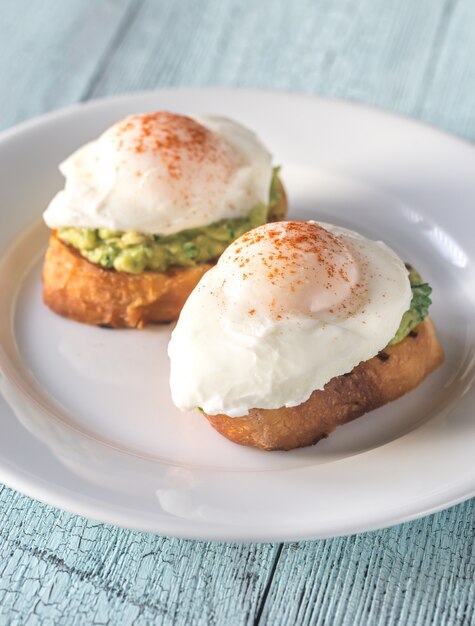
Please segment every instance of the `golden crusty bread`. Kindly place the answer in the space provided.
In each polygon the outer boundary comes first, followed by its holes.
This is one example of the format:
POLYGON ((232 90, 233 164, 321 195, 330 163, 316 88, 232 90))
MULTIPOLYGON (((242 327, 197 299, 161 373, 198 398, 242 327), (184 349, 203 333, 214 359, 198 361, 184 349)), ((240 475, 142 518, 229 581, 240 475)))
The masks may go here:
POLYGON ((118 328, 122 327, 141 328, 150 322, 168 322, 177 318, 189 294, 206 271, 211 268, 212 264, 204 264, 191 268, 172 268, 164 273, 146 272, 136 275, 104 269, 88 261, 76 250, 61 241, 53 230, 51 234, 43 269, 43 299, 50 309, 63 316, 83 323, 118 328))
MULTIPOLYGON (((170 322, 176 320, 186 300, 205 272, 212 267, 214 263, 207 263, 188 268, 174 267, 163 273, 147 271, 136 275, 105 269, 86 260, 77 250, 61 241, 52 231, 43 267, 43 298, 48 307, 60 315, 83 323, 118 328, 142 328, 148 323, 170 322)), ((282 183, 278 180, 280 194, 278 203, 271 210, 269 217, 270 221, 278 221, 284 219, 287 211, 287 199, 282 183)))
POLYGON ((314 444, 326 437, 338 426, 352 420, 401 396, 414 388, 427 376, 443 362, 443 351, 437 339, 432 322, 427 318, 412 331, 402 342, 386 349, 373 358, 358 365, 348 374, 333 378, 322 390, 314 391, 308 400, 296 407, 272 409, 251 409, 247 416, 232 418, 225 415, 205 415, 210 424, 221 434, 235 443, 267 450, 288 450, 314 444))

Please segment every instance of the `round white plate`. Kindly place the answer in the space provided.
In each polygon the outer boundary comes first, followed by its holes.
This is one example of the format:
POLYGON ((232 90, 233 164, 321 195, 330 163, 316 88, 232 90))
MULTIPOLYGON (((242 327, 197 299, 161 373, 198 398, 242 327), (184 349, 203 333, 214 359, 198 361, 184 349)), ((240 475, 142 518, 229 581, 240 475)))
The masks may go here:
POLYGON ((347 534, 394 524, 441 509, 475 494, 475 422, 473 418, 475 309, 475 150, 466 143, 416 123, 364 107, 306 96, 267 92, 217 89, 184 89, 124 96, 85 104, 39 118, 3 134, 0 140, 0 290, 0 420, 0 480, 24 493, 74 513, 136 529, 183 537, 228 540, 291 540, 347 534), (329 439, 313 447, 285 453, 267 453, 234 445, 214 432, 199 413, 182 414, 173 407, 169 396, 166 348, 171 328, 165 325, 141 331, 118 331, 89 327, 55 316, 41 301, 41 265, 48 234, 39 217, 47 203, 63 183, 56 166, 70 152, 128 113, 158 109, 186 112, 213 112, 230 116, 256 130, 282 167, 282 176, 289 194, 291 218, 334 222, 387 242, 405 259, 413 263, 433 286, 432 312, 446 355, 445 364, 414 392, 337 430, 329 439))

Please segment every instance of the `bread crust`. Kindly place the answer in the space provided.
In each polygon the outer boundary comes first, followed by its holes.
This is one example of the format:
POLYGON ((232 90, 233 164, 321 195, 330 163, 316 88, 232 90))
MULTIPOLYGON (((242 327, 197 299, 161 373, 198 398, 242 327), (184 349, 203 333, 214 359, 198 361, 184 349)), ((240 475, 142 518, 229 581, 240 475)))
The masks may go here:
MULTIPOLYGON (((213 262, 187 268, 173 267, 163 273, 147 271, 137 275, 105 269, 88 261, 77 250, 61 241, 52 230, 43 268, 43 298, 46 305, 56 313, 79 322, 114 328, 142 328, 149 323, 171 322, 177 319, 186 300, 205 272, 213 266, 213 262)), ((287 210, 287 200, 283 184, 278 179, 280 194, 279 202, 269 214, 270 221, 277 221, 284 218, 287 210)))
POLYGON ((314 391, 308 400, 296 407, 272 409, 251 409, 247 416, 234 418, 224 415, 204 415, 209 423, 221 434, 235 443, 267 450, 288 450, 314 444, 326 437, 337 427, 404 395, 415 387, 443 362, 444 356, 431 321, 427 318, 400 343, 386 349, 373 358, 360 364, 347 374, 333 378, 322 390, 314 391))
POLYGON ((189 294, 206 271, 211 268, 212 264, 204 264, 191 268, 172 268, 165 273, 146 272, 136 275, 105 269, 86 260, 78 251, 62 242, 53 230, 51 234, 43 268, 43 298, 48 307, 60 315, 84 323, 115 328, 143 328, 148 322, 168 322, 176 319, 189 294))

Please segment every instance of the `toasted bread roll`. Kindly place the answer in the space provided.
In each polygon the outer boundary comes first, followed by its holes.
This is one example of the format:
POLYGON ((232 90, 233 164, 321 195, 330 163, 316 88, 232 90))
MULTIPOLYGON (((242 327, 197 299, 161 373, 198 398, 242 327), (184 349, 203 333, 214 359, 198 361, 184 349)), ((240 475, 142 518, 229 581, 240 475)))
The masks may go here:
MULTIPOLYGON (((147 271, 136 275, 103 268, 86 260, 77 250, 61 241, 53 231, 51 235, 43 266, 43 298, 48 307, 58 314, 83 323, 111 327, 143 328, 147 323, 169 322, 176 320, 186 300, 205 272, 213 266, 213 262, 188 268, 174 267, 163 273, 147 271)), ((279 179, 280 198, 277 205, 272 208, 269 217, 270 221, 282 220, 287 212, 287 198, 282 184, 279 179)))
POLYGON ((78 251, 62 242, 53 231, 51 235, 43 269, 43 300, 56 313, 83 323, 112 327, 143 327, 150 322, 168 322, 177 318, 189 294, 211 265, 204 264, 191 268, 172 268, 164 273, 145 272, 135 275, 101 268, 82 257, 78 251))
POLYGON ((251 409, 247 416, 232 418, 225 415, 205 415, 210 424, 221 434, 235 443, 267 450, 286 450, 311 445, 326 437, 338 426, 352 420, 401 396, 414 388, 427 376, 443 362, 443 351, 437 339, 432 322, 427 318, 400 343, 386 349, 375 357, 358 365, 348 374, 333 378, 322 390, 314 391, 308 400, 296 407, 272 409, 251 409))

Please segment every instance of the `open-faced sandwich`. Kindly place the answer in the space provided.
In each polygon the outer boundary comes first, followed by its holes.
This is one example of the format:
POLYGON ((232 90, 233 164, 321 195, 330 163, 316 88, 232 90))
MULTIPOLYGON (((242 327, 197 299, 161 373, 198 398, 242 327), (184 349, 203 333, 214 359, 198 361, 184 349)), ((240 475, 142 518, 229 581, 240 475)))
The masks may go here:
POLYGON ((129 116, 111 127, 96 140, 84 145, 59 166, 66 180, 65 188, 54 197, 44 214, 45 222, 52 230, 43 270, 44 301, 55 312, 81 322, 112 327, 143 327, 146 323, 175 320, 188 296, 200 279, 233 240, 252 228, 272 220, 284 219, 286 211, 285 194, 268 152, 253 133, 231 120, 215 116, 189 117, 166 112, 129 116))
POLYGON ((268 450, 286 450, 316 443, 340 425, 401 396, 415 387, 443 361, 443 354, 428 314, 430 288, 413 268, 407 267, 386 244, 367 239, 352 231, 332 225, 290 221, 261 226, 245 234, 228 247, 215 267, 204 276, 185 304, 169 345, 171 364, 171 389, 174 402, 182 410, 200 408, 212 426, 233 442, 268 450))

